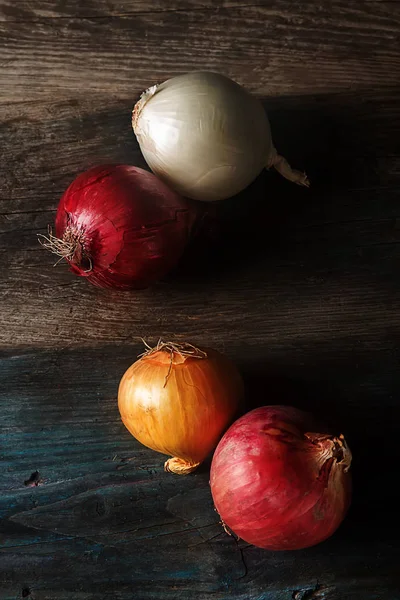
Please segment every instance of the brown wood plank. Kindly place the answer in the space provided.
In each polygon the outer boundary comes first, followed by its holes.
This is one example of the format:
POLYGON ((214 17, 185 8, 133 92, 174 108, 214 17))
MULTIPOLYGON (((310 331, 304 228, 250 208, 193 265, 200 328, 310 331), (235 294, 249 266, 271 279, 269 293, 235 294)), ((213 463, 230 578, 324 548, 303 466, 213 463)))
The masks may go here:
POLYGON ((111 27, 108 19, 47 19, 36 22, 18 22, 8 21, 0 23, 0 42, 3 56, 0 65, 1 92, 0 101, 19 101, 65 94, 84 94, 90 91, 105 92, 113 96, 131 97, 150 85, 182 72, 200 68, 221 71, 260 95, 295 94, 318 93, 392 85, 400 83, 400 61, 398 51, 400 27, 400 3, 364 3, 360 5, 338 2, 320 5, 314 2, 296 4, 283 0, 276 0, 268 5, 236 8, 219 8, 211 10, 156 13, 146 13, 114 19, 111 27))
MULTIPOLYGON (((400 124, 397 93, 393 91, 346 94, 267 100, 276 143, 296 163, 307 170, 313 182, 311 190, 302 190, 283 181, 274 174, 264 174, 249 191, 220 208, 224 236, 219 246, 202 256, 203 248, 197 247, 192 267, 190 254, 185 268, 170 280, 147 292, 117 295, 91 289, 88 284, 69 273, 64 264, 53 269, 54 259, 39 247, 36 236, 52 223, 59 196, 77 173, 97 163, 112 161, 144 165, 130 127, 131 102, 113 101, 105 111, 105 95, 67 101, 18 103, 4 106, 3 143, 0 151, 2 164, 9 165, 1 181, 0 249, 3 273, 0 285, 3 307, 0 317, 0 343, 3 347, 32 345, 43 346, 105 343, 128 340, 142 336, 158 337, 161 333, 197 336, 198 323, 202 323, 204 340, 248 336, 246 329, 226 332, 227 323, 246 310, 250 322, 259 322, 260 306, 270 306, 271 298, 283 295, 291 277, 296 288, 316 276, 317 282, 304 296, 299 308, 290 308, 291 296, 281 305, 273 301, 270 310, 278 331, 282 327, 289 337, 298 335, 291 327, 300 319, 307 329, 310 314, 317 314, 315 337, 325 328, 331 305, 319 297, 320 281, 331 280, 331 268, 352 274, 342 293, 360 294, 371 274, 369 263, 378 264, 383 278, 388 276, 392 259, 399 253, 398 203, 399 159, 396 153, 400 124), (243 236, 242 225, 244 212, 250 222, 243 236), (287 327, 288 309, 293 313, 287 327), (266 230, 270 240, 264 244, 266 230), (254 253, 258 261, 252 266, 254 253)), ((387 318, 397 323, 396 312, 389 307, 380 312, 386 292, 384 288, 367 298, 366 321, 354 326, 354 335, 369 335, 368 319, 373 319, 379 331, 383 329, 387 318)), ((328 327, 342 327, 343 321, 332 316, 328 327)), ((271 334, 259 323, 257 335, 263 338, 271 334)), ((354 318, 352 308, 346 320, 354 318)))
POLYGON ((19 240, 27 246, 20 250, 11 248, 2 252, 3 278, 0 287, 2 302, 0 337, 2 347, 93 345, 117 342, 124 344, 141 337, 156 339, 160 336, 197 339, 198 343, 221 345, 259 343, 266 340, 282 349, 300 339, 310 342, 339 335, 344 326, 354 340, 365 340, 367 344, 385 335, 388 321, 393 332, 399 329, 398 302, 400 298, 400 290, 393 276, 393 261, 399 260, 400 240, 395 218, 322 225, 301 229, 288 222, 281 223, 277 231, 263 228, 268 240, 250 228, 239 249, 233 244, 240 231, 204 261, 200 258, 167 281, 145 292, 121 294, 99 291, 73 276, 62 265, 52 270, 53 258, 38 247, 35 237, 35 228, 20 232, 19 240))
MULTIPOLYGON (((197 11, 210 10, 217 11, 223 9, 260 7, 270 4, 262 0, 204 0, 174 0, 166 2, 162 0, 84 0, 65 0, 56 3, 52 0, 43 0, 34 3, 30 0, 18 0, 17 4, 11 0, 0 0, 0 21, 10 20, 19 22, 36 20, 75 17, 82 18, 102 18, 127 16, 131 14, 188 11, 197 11)), ((377 5, 382 4, 388 5, 399 0, 367 0, 370 6, 363 9, 373 11, 377 10, 377 5)), ((339 6, 345 6, 345 3, 336 1, 331 6, 337 10, 339 6)), ((311 0, 307 0, 304 5, 310 4, 311 0)), ((278 6, 284 2, 280 0, 278 6)))
MULTIPOLYGON (((118 162, 146 166, 131 128, 131 109, 139 94, 133 94, 131 99, 110 99, 104 95, 91 94, 86 97, 6 104, 1 106, 2 111, 0 157, 1 163, 7 166, 0 181, 1 212, 55 208, 61 194, 78 173, 96 164, 107 162, 118 162)), ((313 188, 323 186, 327 189, 356 189, 397 184, 399 171, 397 139, 400 135, 399 87, 382 90, 330 95, 270 98, 263 101, 270 118, 275 144, 298 167, 306 169, 313 182, 313 188)))
POLYGON ((56 3, 52 0, 42 0, 38 3, 33 3, 29 0, 19 0, 17 5, 11 0, 0 0, 0 20, 23 21, 30 21, 38 19, 47 19, 75 17, 84 18, 98 18, 117 17, 140 13, 150 13, 184 11, 195 11, 207 9, 231 8, 263 5, 263 0, 252 0, 248 2, 241 0, 174 0, 166 2, 162 0, 101 0, 95 1, 91 0, 83 2, 79 0, 66 0, 56 3))

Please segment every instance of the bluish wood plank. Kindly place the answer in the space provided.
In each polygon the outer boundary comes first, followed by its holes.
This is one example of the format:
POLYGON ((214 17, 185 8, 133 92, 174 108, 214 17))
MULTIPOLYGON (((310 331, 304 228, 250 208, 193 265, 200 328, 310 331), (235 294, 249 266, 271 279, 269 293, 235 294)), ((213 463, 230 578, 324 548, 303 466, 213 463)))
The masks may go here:
POLYGON ((268 346, 249 347, 238 361, 247 381, 248 405, 289 400, 343 426, 355 455, 355 497, 351 513, 335 537, 322 545, 302 552, 272 553, 253 548, 226 535, 213 508, 208 482, 208 464, 192 477, 180 478, 163 472, 163 457, 141 446, 128 433, 119 420, 115 394, 120 376, 140 347, 29 352, 20 354, 5 353, 0 363, 3 424, 0 441, 2 464, 0 515, 2 519, 0 577, 5 588, 17 581, 33 590, 33 598, 50 598, 53 585, 63 595, 74 592, 73 598, 102 598, 115 592, 115 598, 127 599, 130 593, 143 600, 185 598, 194 593, 200 599, 212 597, 220 600, 257 598, 290 600, 296 591, 316 590, 323 583, 323 599, 357 598, 361 590, 372 599, 392 600, 398 584, 390 579, 399 558, 396 516, 390 507, 391 487, 386 484, 395 466, 396 431, 399 407, 387 399, 400 393, 394 381, 399 356, 395 349, 382 349, 381 361, 361 346, 354 364, 352 346, 339 353, 343 338, 329 347, 318 346, 318 362, 315 347, 304 345, 283 358, 278 351, 273 359, 268 346), (38 486, 28 487, 23 484, 36 469, 42 480, 38 486), (375 428, 391 407, 392 420, 381 430, 375 428), (370 519, 371 503, 378 518, 370 519))

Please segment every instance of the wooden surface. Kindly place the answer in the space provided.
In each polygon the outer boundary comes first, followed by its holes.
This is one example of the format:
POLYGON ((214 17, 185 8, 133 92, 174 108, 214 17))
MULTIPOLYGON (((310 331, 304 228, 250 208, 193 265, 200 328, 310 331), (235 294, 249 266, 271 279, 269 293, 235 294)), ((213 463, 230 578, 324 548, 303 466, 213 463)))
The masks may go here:
POLYGON ((400 4, 396 1, 326 2, 177 0, 173 2, 128 0, 0 0, 0 399, 1 403, 0 468, 0 599, 81 600, 181 600, 400 600, 400 552, 397 486, 400 403, 399 349, 400 179, 400 4), (244 193, 219 207, 219 241, 209 237, 191 248, 178 271, 149 291, 118 294, 98 290, 70 274, 64 264, 52 269, 53 259, 40 248, 35 237, 52 222, 59 196, 79 171, 106 161, 144 165, 130 127, 130 109, 144 87, 178 73, 199 68, 214 69, 233 77, 262 99, 269 113, 276 147, 311 177, 312 188, 304 190, 266 172, 244 193), (298 552, 272 553, 257 549, 224 534, 213 508, 208 485, 208 465, 184 479, 162 472, 164 457, 137 444, 120 422, 115 398, 119 379, 141 349, 140 336, 154 342, 160 336, 215 346, 235 360, 245 376, 248 407, 285 401, 311 410, 346 434, 354 454, 354 502, 346 522, 330 540, 314 548, 298 552))

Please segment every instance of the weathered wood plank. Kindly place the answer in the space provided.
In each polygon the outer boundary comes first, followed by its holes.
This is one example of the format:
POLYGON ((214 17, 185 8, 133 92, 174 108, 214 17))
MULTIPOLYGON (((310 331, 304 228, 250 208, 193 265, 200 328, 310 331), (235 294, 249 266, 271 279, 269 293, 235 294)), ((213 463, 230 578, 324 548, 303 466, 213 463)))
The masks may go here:
POLYGON ((185 11, 192 11, 209 9, 230 8, 249 6, 258 6, 263 4, 262 0, 252 0, 247 3, 242 0, 174 0, 166 3, 161 0, 152 0, 148 1, 142 0, 101 0, 97 1, 87 0, 83 3, 78 0, 66 0, 55 4, 53 0, 43 0, 39 3, 33 3, 29 0, 19 0, 18 5, 10 0, 0 0, 0 20, 23 21, 31 21, 37 19, 48 19, 73 17, 86 18, 101 18, 126 16, 131 14, 185 11))
POLYGON ((127 96, 178 73, 200 68, 222 71, 260 95, 296 94, 319 93, 399 84, 400 64, 398 49, 400 26, 400 4, 367 2, 358 5, 338 2, 321 5, 312 1, 295 5, 287 0, 276 0, 268 5, 181 12, 145 13, 113 19, 111 27, 108 19, 47 19, 37 22, 20 22, 6 21, 0 23, 0 42, 2 57, 0 64, 1 92, 0 101, 19 101, 65 94, 84 94, 90 91, 105 92, 113 96, 127 96))
MULTIPOLYGON (((265 339, 286 346, 301 338, 310 343, 321 338, 340 334, 344 326, 355 340, 372 339, 385 334, 388 322, 394 335, 399 327, 398 303, 400 289, 393 275, 393 261, 398 261, 400 249, 397 220, 389 218, 381 221, 371 220, 298 228, 292 223, 283 221, 275 231, 264 228, 268 241, 250 227, 240 249, 235 242, 242 232, 233 230, 226 244, 217 248, 203 259, 195 254, 193 263, 187 264, 167 281, 140 293, 119 294, 96 290, 84 281, 76 278, 62 265, 53 270, 54 259, 38 247, 34 229, 18 233, 17 244, 22 244, 22 249, 13 248, 14 232, 2 258, 3 272, 0 288, 2 300, 0 338, 2 347, 49 346, 116 342, 127 343, 141 336, 155 338, 159 335, 198 338, 204 343, 245 343, 250 335, 256 344, 265 339)), ((40 215, 43 229, 48 217, 40 215)), ((360 202, 368 198, 362 193, 360 202)))
POLYGON ((63 264, 52 270, 53 258, 40 248, 35 235, 52 222, 59 196, 77 172, 98 162, 117 161, 144 165, 130 129, 128 102, 106 112, 99 108, 90 113, 89 101, 72 103, 27 104, 19 120, 14 121, 15 109, 10 105, 2 127, 5 143, 1 151, 3 165, 18 159, 18 170, 7 171, 1 183, 0 247, 3 275, 0 286, 3 307, 0 317, 0 342, 3 347, 32 345, 91 344, 129 341, 138 336, 178 335, 187 336, 197 335, 200 322, 205 328, 203 338, 214 342, 248 338, 247 328, 240 325, 244 311, 250 323, 258 323, 259 338, 298 336, 298 321, 307 331, 312 317, 315 337, 332 327, 338 332, 361 308, 366 320, 353 322, 353 336, 369 335, 371 323, 381 332, 390 318, 393 328, 399 325, 394 299, 387 295, 387 287, 399 294, 391 273, 399 252, 398 161, 396 150, 400 125, 397 96, 371 95, 364 104, 350 96, 316 99, 271 100, 271 120, 277 135, 276 141, 299 166, 306 167, 314 183, 310 190, 302 190, 266 173, 245 194, 221 206, 222 240, 203 255, 198 247, 179 274, 151 290, 134 294, 112 294, 95 290, 69 273, 63 264), (337 309, 342 318, 336 319, 329 297, 355 297, 355 307, 337 309), (263 323, 260 306, 269 311, 268 323, 263 323), (239 324, 237 332, 226 326, 233 320, 239 324), (346 120, 339 120, 347 105, 346 120), (14 153, 13 141, 21 152, 14 153), (243 218, 247 224, 243 232, 243 218))
POLYGON ((139 293, 118 294, 94 289, 85 282, 76 278, 61 266, 52 271, 53 259, 36 246, 35 231, 29 233, 34 249, 16 252, 12 262, 3 262, 3 279, 0 286, 2 301, 0 340, 3 347, 48 346, 84 344, 92 345, 111 342, 127 343, 140 337, 176 336, 180 339, 194 336, 203 343, 243 344, 251 337, 255 346, 263 339, 287 347, 295 341, 316 342, 322 338, 340 334, 344 326, 354 340, 369 340, 384 335, 389 322, 394 335, 400 324, 397 306, 400 290, 397 280, 393 278, 393 261, 399 261, 398 230, 390 219, 382 222, 369 221, 351 224, 322 226, 301 231, 292 230, 283 223, 280 231, 273 233, 267 242, 258 233, 258 240, 252 240, 253 231, 242 241, 249 248, 237 249, 234 240, 204 261, 198 258, 194 265, 187 265, 165 282, 139 293))
MULTIPOLYGON (((144 167, 144 163, 130 125, 130 118, 132 107, 140 92, 128 99, 116 100, 103 95, 92 94, 85 98, 8 104, 1 106, 2 114, 0 156, 1 163, 9 167, 4 170, 0 185, 1 213, 22 208, 26 210, 55 207, 59 197, 77 173, 102 162, 124 162, 144 167), (54 200, 50 203, 43 198, 45 194, 54 200)), ((397 183, 399 171, 397 139, 400 135, 400 112, 398 100, 399 88, 392 88, 384 91, 374 90, 356 93, 264 99, 264 104, 271 121, 275 143, 279 149, 301 168, 305 168, 313 182, 313 188, 348 189, 384 186, 397 183)))
POLYGON ((4 427, 0 439, 2 450, 0 512, 3 521, 0 578, 5 590, 14 582, 32 590, 34 598, 51 598, 52 588, 62 597, 69 592, 76 598, 102 598, 111 593, 125 600, 131 592, 138 598, 186 598, 190 592, 200 598, 290 600, 297 590, 326 589, 322 598, 336 599, 366 597, 393 600, 398 585, 390 576, 399 561, 395 516, 387 502, 392 492, 384 483, 390 476, 395 460, 396 434, 399 406, 392 402, 392 419, 383 430, 376 430, 375 423, 381 422, 388 407, 381 400, 400 392, 394 378, 399 360, 398 351, 386 350, 378 340, 381 362, 370 349, 359 347, 355 369, 353 345, 333 336, 331 344, 292 346, 292 351, 271 348, 271 344, 247 345, 245 358, 242 347, 234 346, 227 352, 239 363, 256 404, 266 402, 259 385, 268 383, 269 401, 281 401, 291 388, 297 390, 291 401, 316 411, 329 420, 339 419, 356 455, 355 494, 352 512, 337 534, 322 546, 300 552, 268 553, 235 541, 223 532, 213 508, 209 490, 207 466, 191 478, 178 478, 162 472, 163 456, 141 447, 124 428, 119 419, 115 396, 119 378, 140 346, 5 354, 0 363, 0 379, 7 384, 0 390, 4 427), (34 470, 39 470, 42 482, 38 487, 25 487, 24 482, 34 470), (286 379, 276 386, 269 370, 285 372, 286 379), (369 519, 371 502, 380 516, 379 521, 369 519), (334 375, 336 390, 327 389, 334 375), (287 377, 298 379, 295 386, 287 377), (339 557, 333 568, 332 556, 339 557), (368 484, 369 494, 362 492, 368 484))
POLYGON ((59 196, 77 172, 101 162, 128 162, 144 165, 129 124, 130 103, 123 101, 104 111, 104 97, 71 102, 33 103, 6 106, 2 132, 4 143, 0 150, 2 164, 19 166, 6 171, 0 185, 0 249, 3 272, 0 289, 3 306, 0 316, 0 343, 3 347, 32 345, 93 344, 131 340, 136 337, 166 335, 197 336, 200 322, 204 328, 203 340, 247 339, 247 328, 240 325, 244 311, 250 323, 258 322, 258 334, 263 340, 276 335, 296 337, 299 320, 307 330, 311 317, 315 326, 313 339, 332 326, 338 332, 360 309, 357 303, 359 295, 365 320, 353 323, 353 336, 369 335, 371 319, 381 332, 389 319, 395 329, 399 323, 393 298, 387 296, 388 285, 397 298, 399 290, 391 274, 400 249, 398 193, 399 165, 397 150, 400 125, 397 95, 393 93, 371 92, 362 99, 357 95, 339 95, 316 98, 271 99, 267 101, 277 145, 299 166, 307 169, 314 186, 304 191, 271 174, 264 174, 245 194, 221 206, 222 236, 220 243, 203 250, 200 242, 175 277, 151 290, 134 294, 112 294, 95 290, 69 273, 63 264, 52 270, 53 258, 39 247, 36 236, 52 222, 59 196), (335 298, 353 296, 356 305, 338 310, 341 319, 330 313, 335 308, 329 300, 333 292, 335 298), (269 311, 268 323, 261 322, 260 306, 269 311), (226 325, 233 320, 239 325, 236 332, 226 325))

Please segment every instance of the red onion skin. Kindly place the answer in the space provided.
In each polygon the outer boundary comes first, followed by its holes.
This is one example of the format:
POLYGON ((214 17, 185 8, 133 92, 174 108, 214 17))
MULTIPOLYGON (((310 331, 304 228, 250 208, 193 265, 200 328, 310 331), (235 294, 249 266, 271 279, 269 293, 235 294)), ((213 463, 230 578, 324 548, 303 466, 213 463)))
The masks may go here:
POLYGON ((194 206, 169 188, 151 173, 136 167, 124 165, 103 165, 91 169, 77 177, 62 196, 57 210, 55 231, 58 238, 62 239, 68 230, 79 236, 80 242, 73 257, 68 260, 71 269, 75 274, 86 277, 95 286, 122 289, 142 289, 165 275, 178 262, 188 241, 196 216, 194 206))
POLYGON ((225 524, 242 539, 253 545, 270 550, 291 550, 305 548, 323 541, 333 534, 342 521, 349 507, 351 498, 351 477, 348 471, 352 456, 344 441, 343 453, 346 458, 340 462, 344 455, 339 451, 336 459, 332 454, 332 440, 342 440, 326 434, 305 434, 318 430, 311 416, 297 409, 286 406, 268 406, 254 410, 240 418, 230 427, 221 440, 212 460, 210 483, 215 506, 225 524))

